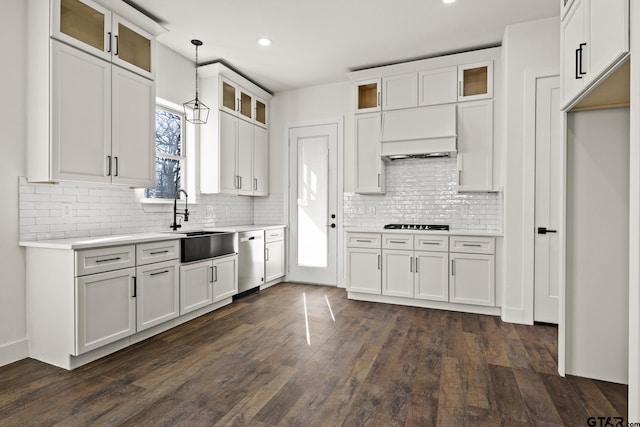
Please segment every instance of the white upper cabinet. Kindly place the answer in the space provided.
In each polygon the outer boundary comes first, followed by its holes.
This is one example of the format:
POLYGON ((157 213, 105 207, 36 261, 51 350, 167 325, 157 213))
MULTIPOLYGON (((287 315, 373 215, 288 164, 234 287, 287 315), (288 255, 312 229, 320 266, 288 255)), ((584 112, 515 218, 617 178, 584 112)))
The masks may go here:
POLYGON ((268 100, 271 96, 268 92, 219 63, 202 66, 200 74, 201 99, 212 109, 208 122, 200 126, 200 188, 203 193, 224 193, 251 196, 268 196, 268 164, 269 154, 268 131, 268 100))
POLYGON ((409 73, 405 74, 383 77, 382 80, 382 110, 391 110, 415 107, 418 105, 418 73, 409 73))
POLYGON ((458 68, 455 66, 422 71, 419 74, 419 97, 418 102, 420 106, 426 106, 457 102, 457 78, 458 68))
POLYGON ((482 62, 462 65, 458 66, 458 101, 470 101, 491 98, 493 97, 493 61, 482 62))
POLYGON ((364 80, 355 82, 354 86, 355 94, 355 113, 362 113, 377 112, 381 110, 381 89, 382 79, 379 78, 364 80))
POLYGON ((383 194, 385 190, 384 187, 384 163, 380 156, 381 152, 380 134, 381 122, 381 113, 360 114, 355 117, 356 147, 356 192, 363 194, 383 194))
POLYGON ((586 9, 585 0, 574 0, 573 4, 561 23, 561 42, 563 47, 561 67, 562 67, 562 92, 563 104, 568 103, 578 95, 584 87, 585 77, 588 64, 583 56, 587 54, 586 48, 586 9))
POLYGON ((151 79, 154 77, 155 41, 153 36, 139 27, 91 0, 52 0, 52 19, 51 36, 104 59, 111 61, 121 66, 151 79))
POLYGON ((568 6, 561 23, 562 69, 562 104, 564 109, 568 108, 574 101, 591 88, 623 59, 629 51, 629 0, 573 0, 568 6))
POLYGON ((458 153, 457 157, 458 169, 458 183, 457 190, 461 192, 482 191, 492 191, 493 187, 493 100, 483 100, 458 104, 458 153))

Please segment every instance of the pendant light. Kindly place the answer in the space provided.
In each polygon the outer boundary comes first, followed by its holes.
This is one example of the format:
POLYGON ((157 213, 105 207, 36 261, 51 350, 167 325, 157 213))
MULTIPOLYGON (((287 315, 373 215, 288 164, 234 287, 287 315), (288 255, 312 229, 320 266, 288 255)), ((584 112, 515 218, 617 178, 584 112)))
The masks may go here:
POLYGON ((198 47, 204 43, 199 40, 195 39, 190 41, 195 47, 196 56, 195 57, 195 99, 194 99, 183 104, 186 120, 191 123, 196 124, 205 124, 208 118, 210 109, 198 99, 198 47))

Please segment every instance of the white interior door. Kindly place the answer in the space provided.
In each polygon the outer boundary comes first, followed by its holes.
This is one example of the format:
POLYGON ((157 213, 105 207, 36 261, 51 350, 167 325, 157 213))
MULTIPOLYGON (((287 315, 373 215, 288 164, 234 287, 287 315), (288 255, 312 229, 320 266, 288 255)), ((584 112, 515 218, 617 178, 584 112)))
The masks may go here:
POLYGON ((337 285, 337 192, 338 188, 337 157, 338 123, 289 128, 290 172, 289 216, 290 222, 290 263, 288 279, 292 281, 333 285, 337 285))
POLYGON ((534 313, 534 321, 558 324, 559 315, 559 275, 560 249, 558 233, 560 219, 562 175, 562 131, 560 105, 560 83, 558 76, 536 79, 536 126, 535 149, 536 156, 535 183, 535 226, 534 313))

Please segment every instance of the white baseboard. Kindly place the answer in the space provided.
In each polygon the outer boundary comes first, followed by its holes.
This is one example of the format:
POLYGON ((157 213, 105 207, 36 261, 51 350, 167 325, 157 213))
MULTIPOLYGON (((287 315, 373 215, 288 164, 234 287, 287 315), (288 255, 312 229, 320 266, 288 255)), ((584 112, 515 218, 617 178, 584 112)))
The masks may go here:
POLYGON ((28 339, 24 337, 24 339, 10 343, 0 346, 0 366, 8 365, 9 364, 23 359, 29 357, 28 343, 28 339))
POLYGON ((502 307, 501 319, 505 322, 510 323, 522 324, 529 325, 533 325, 533 320, 526 314, 524 309, 513 309, 502 307))

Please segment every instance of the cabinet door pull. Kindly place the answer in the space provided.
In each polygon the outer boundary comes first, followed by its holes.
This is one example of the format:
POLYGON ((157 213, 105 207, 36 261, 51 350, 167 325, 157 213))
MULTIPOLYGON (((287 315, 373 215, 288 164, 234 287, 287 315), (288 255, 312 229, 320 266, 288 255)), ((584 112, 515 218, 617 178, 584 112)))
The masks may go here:
POLYGON ((410 257, 410 272, 413 272, 413 257, 410 257))
POLYGON ((119 36, 117 35, 115 35, 115 55, 118 56, 119 52, 119 36))
POLYGON ((452 259, 451 262, 451 275, 454 276, 455 274, 455 260, 452 259))
POLYGON ((377 106, 378 108, 381 104, 381 92, 378 92, 377 95, 377 106))
POLYGON ((211 284, 213 281, 213 266, 210 266, 208 272, 208 280, 211 284))
POLYGON ((112 32, 108 32, 108 48, 107 53, 111 53, 112 49, 112 32))
POLYGON ((418 259, 419 261, 418 257, 415 257, 415 272, 418 273, 419 273, 419 264, 418 259))
POLYGON ((462 170, 459 169, 458 172, 458 186, 462 186, 462 170))
POLYGON ((426 245, 439 245, 439 242, 426 241, 422 241, 421 244, 426 245))
POLYGON ((360 239, 356 239, 356 242, 365 243, 372 243, 372 241, 370 240, 360 239))
POLYGON ((239 184, 238 188, 241 189, 242 189, 242 176, 239 176, 239 184))
POLYGON ((390 239, 389 243, 401 244, 405 244, 406 242, 407 241, 391 240, 390 239))
POLYGON ((581 76, 579 78, 581 79, 583 75, 586 75, 586 72, 583 72, 582 68, 583 56, 583 47, 584 47, 588 44, 584 43, 580 43, 579 48, 579 59, 578 66, 579 70, 578 74, 581 76))
POLYGON ((379 172, 377 175, 378 188, 381 188, 381 175, 379 172))
POLYGON ((257 191, 258 189, 258 179, 256 178, 254 178, 254 191, 257 191))
POLYGON ((463 243, 462 246, 467 247, 482 247, 482 244, 463 243))
POLYGON ((155 255, 160 254, 167 253, 170 251, 168 250, 164 250, 162 251, 150 252, 150 255, 155 255))
POLYGON ((458 90, 459 88, 458 95, 460 97, 462 97, 462 80, 459 80, 459 86, 458 90))
POLYGON ((169 273, 169 270, 164 270, 164 271, 152 273, 150 273, 150 276, 154 276, 164 274, 169 273))
POLYGON ((109 262, 113 261, 117 261, 121 259, 121 257, 116 257, 112 258, 104 259, 99 259, 95 261, 96 263, 109 262))
POLYGON ((236 98, 236 111, 240 111, 241 109, 241 100, 240 98, 236 98))
POLYGON ((118 168, 119 170, 118 166, 119 164, 118 160, 118 156, 114 157, 115 163, 115 172, 114 176, 118 177, 118 168))
POLYGON ((378 270, 381 270, 381 256, 382 255, 378 254, 378 270))
POLYGON ((133 281, 133 293, 132 298, 136 298, 137 296, 137 280, 136 276, 134 276, 132 277, 133 281))
POLYGON ((265 248, 265 261, 269 261, 269 248, 265 248))
POLYGON ((107 157, 107 167, 108 169, 107 176, 111 176, 112 170, 112 164, 111 157, 109 154, 107 157))
POLYGON ((214 275, 213 282, 217 282, 218 280, 217 270, 217 266, 214 266, 213 269, 214 275))
POLYGON ((580 53, 581 49, 579 48, 575 50, 575 79, 582 79, 582 78, 579 74, 579 69, 580 57, 581 57, 580 53))

